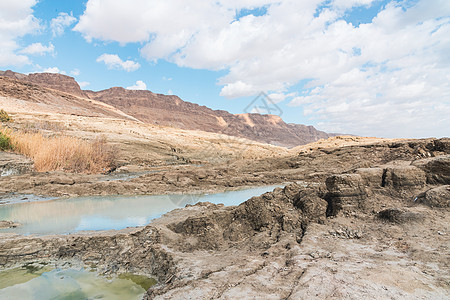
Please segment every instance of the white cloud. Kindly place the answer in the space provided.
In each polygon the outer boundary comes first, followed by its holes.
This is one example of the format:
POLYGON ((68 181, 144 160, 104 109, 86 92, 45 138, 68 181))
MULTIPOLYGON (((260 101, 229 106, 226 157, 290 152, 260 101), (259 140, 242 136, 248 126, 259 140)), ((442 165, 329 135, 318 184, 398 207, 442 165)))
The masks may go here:
POLYGON ((77 83, 79 84, 79 85, 82 89, 90 85, 90 82, 82 81, 77 83))
POLYGON ((64 12, 60 12, 62 13, 59 13, 58 17, 52 19, 50 23, 50 27, 52 31, 53 36, 59 36, 63 34, 65 30, 65 28, 71 25, 77 21, 77 19, 71 15, 68 14, 64 12))
POLYGON ((278 103, 283 101, 288 98, 292 98, 292 97, 296 96, 296 93, 287 93, 277 92, 275 93, 271 93, 267 95, 272 103, 278 103))
POLYGON ((174 94, 172 90, 170 88, 167 92, 167 95, 173 95, 174 94))
POLYGON ((129 72, 134 71, 140 68, 140 64, 136 62, 130 60, 124 61, 122 61, 118 55, 112 54, 107 54, 105 53, 98 57, 96 61, 99 62, 104 62, 108 68, 109 69, 125 70, 125 71, 129 72))
POLYGON ((143 81, 139 80, 137 81, 136 81, 135 85, 128 87, 125 89, 132 90, 146 90, 147 88, 146 84, 143 81))
POLYGON ((79 76, 81 73, 79 69, 74 69, 70 71, 70 75, 73 76, 79 76))
POLYGON ((0 67, 11 67, 24 65, 30 63, 29 58, 25 55, 18 53, 19 46, 17 42, 18 39, 23 36, 37 31, 40 27, 39 22, 33 15, 32 7, 36 4, 36 0, 24 0, 20 1, 0 1, 0 67))
POLYGON ((292 92, 293 87, 307 79, 306 91, 300 87, 290 105, 302 105, 304 112, 319 123, 321 128, 330 131, 368 135, 417 137, 431 135, 448 135, 450 106, 450 0, 389 1, 373 19, 356 26, 344 20, 355 7, 367 8, 376 1, 372 0, 297 1, 291 0, 244 1, 206 0, 197 1, 168 0, 164 1, 132 0, 132 4, 117 0, 89 0, 85 12, 75 28, 88 40, 96 39, 121 43, 138 42, 143 44, 141 55, 152 62, 162 58, 183 67, 227 71, 226 75, 218 80, 222 87, 221 95, 229 98, 254 95, 261 91, 277 95, 280 99, 292 92), (267 13, 261 16, 246 15, 236 20, 236 11, 245 8, 251 9, 265 5, 267 13))
POLYGON ((257 88, 250 84, 244 82, 240 80, 236 81, 227 85, 221 90, 220 95, 226 97, 239 97, 244 96, 253 95, 258 92, 258 88, 257 88))
POLYGON ((57 67, 48 67, 50 68, 46 68, 39 72, 46 73, 57 73, 65 75, 67 75, 67 73, 65 71, 61 70, 57 67))
POLYGON ((39 43, 33 43, 28 46, 20 51, 22 53, 30 55, 37 55, 54 54, 55 48, 53 44, 51 43, 50 42, 48 46, 44 46, 43 44, 39 43))

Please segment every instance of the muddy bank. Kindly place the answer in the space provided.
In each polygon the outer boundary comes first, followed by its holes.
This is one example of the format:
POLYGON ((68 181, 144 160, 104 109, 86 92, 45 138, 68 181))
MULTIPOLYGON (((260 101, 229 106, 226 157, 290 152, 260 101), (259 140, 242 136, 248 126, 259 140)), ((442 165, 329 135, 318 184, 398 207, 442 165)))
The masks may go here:
POLYGON ((148 290, 146 299, 225 299, 243 297, 252 297, 270 299, 300 299, 309 298, 330 299, 353 298, 409 298, 444 299, 450 297, 449 254, 450 214, 447 206, 448 176, 450 169, 450 155, 443 155, 419 161, 392 160, 376 167, 360 167, 319 179, 308 185, 293 184, 250 199, 239 206, 229 207, 204 203, 172 211, 143 228, 63 236, 27 237, 4 235, 0 236, 0 266, 6 267, 27 261, 46 260, 75 260, 96 265, 105 273, 140 272, 155 276, 159 283, 148 290))

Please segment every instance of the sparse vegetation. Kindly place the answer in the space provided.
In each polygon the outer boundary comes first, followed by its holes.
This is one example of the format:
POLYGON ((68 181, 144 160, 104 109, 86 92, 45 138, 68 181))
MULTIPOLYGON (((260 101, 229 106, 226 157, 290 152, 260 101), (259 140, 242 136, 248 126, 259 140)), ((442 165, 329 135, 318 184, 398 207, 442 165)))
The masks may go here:
POLYGON ((0 150, 3 151, 12 149, 11 140, 9 137, 1 132, 0 133, 0 150))
POLYGON ((107 144, 106 139, 103 138, 92 141, 88 141, 77 138, 62 135, 50 137, 46 137, 40 133, 35 133, 13 132, 4 128, 0 128, 0 136, 7 140, 8 149, 12 149, 16 152, 31 158, 34 162, 35 169, 40 172, 60 170, 61 171, 80 173, 101 173, 109 171, 115 164, 114 152, 111 146, 107 144))
POLYGON ((7 112, 2 109, 0 109, 0 122, 7 122, 12 121, 12 119, 7 112))

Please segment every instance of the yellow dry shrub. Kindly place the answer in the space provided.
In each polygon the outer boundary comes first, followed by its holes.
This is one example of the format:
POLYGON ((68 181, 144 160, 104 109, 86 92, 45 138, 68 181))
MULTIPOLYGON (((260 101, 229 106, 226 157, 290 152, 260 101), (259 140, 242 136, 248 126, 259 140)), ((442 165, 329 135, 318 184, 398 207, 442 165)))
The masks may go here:
POLYGON ((107 144, 105 138, 92 141, 86 141, 78 138, 62 135, 47 137, 39 133, 32 133, 14 132, 3 129, 6 135, 10 137, 12 146, 15 152, 25 155, 33 160, 36 171, 42 172, 59 170, 62 171, 80 173, 101 173, 109 171, 114 165, 114 153, 111 147, 107 144))

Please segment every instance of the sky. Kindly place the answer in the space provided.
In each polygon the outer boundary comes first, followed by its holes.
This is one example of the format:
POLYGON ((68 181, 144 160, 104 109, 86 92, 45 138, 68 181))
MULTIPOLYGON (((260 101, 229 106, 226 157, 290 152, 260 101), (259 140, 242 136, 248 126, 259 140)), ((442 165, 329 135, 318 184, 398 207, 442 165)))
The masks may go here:
POLYGON ((412 138, 450 136, 450 0, 190 0, 89 0, 79 1, 41 0, 0 0, 0 70, 10 69, 20 73, 55 72, 73 76, 83 89, 100 90, 116 86, 132 89, 147 89, 157 93, 178 95, 183 100, 234 113, 243 113, 256 96, 264 91, 275 104, 285 122, 312 125, 324 131, 393 138, 407 137, 412 138))

